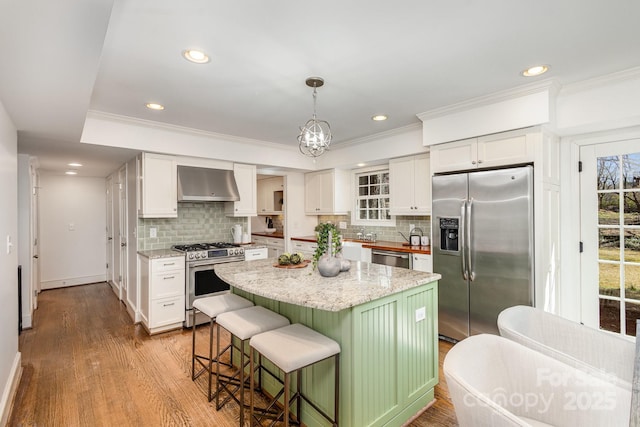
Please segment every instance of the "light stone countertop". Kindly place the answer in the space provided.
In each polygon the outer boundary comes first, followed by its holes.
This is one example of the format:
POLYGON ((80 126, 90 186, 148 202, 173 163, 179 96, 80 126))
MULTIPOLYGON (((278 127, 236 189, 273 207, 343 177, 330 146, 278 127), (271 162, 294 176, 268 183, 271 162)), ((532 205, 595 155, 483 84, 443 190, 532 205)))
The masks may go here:
POLYGON ((351 261, 351 269, 331 278, 323 277, 309 264, 306 268, 290 269, 276 268, 277 258, 220 264, 215 266, 216 274, 233 287, 247 292, 274 300, 301 306, 336 312, 441 279, 440 274, 420 272, 412 270, 357 261, 351 261))
POLYGON ((158 258, 181 257, 184 259, 185 254, 171 249, 158 249, 156 250, 137 251, 139 252, 137 253, 148 258, 153 259, 158 258))

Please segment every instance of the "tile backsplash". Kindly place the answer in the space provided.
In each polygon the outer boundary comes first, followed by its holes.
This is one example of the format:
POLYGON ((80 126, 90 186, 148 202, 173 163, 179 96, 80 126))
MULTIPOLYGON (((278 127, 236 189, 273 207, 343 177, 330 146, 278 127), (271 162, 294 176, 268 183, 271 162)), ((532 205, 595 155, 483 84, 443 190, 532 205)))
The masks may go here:
MULTIPOLYGON (((207 242, 232 241, 231 228, 236 224, 241 224, 246 232, 248 222, 248 218, 233 218, 225 215, 223 202, 203 203, 178 203, 178 218, 138 218, 138 250, 166 249, 177 244, 207 242), (150 237, 152 227, 156 229, 156 237, 150 237)), ((409 224, 413 224, 422 229, 425 235, 430 235, 430 216, 396 216, 396 227, 366 226, 350 225, 350 215, 318 216, 318 222, 347 223, 347 228, 341 231, 343 236, 347 238, 356 238, 356 233, 364 229, 365 233, 375 233, 378 240, 397 242, 406 242, 400 231, 408 238, 409 234, 409 224)), ((284 217, 280 215, 272 216, 274 227, 281 231, 284 227, 284 217)), ((259 221, 264 221, 264 217, 257 217, 259 221)))
POLYGON ((226 217, 224 210, 224 202, 213 202, 209 203, 178 203, 178 218, 138 218, 138 250, 168 249, 173 245, 186 243, 232 241, 231 228, 236 224, 241 224, 246 232, 247 226, 247 218, 226 217), (156 228, 157 237, 150 238, 150 228, 156 228))
POLYGON ((401 235, 403 234, 408 240, 409 234, 409 225, 412 224, 417 228, 422 230, 424 235, 430 235, 431 216, 396 216, 396 227, 368 226, 351 225, 351 215, 327 215, 325 216, 319 216, 319 223, 326 222, 330 222, 337 225, 341 222, 347 222, 347 228, 341 231, 343 238, 356 238, 356 234, 363 229, 365 233, 375 233, 378 241, 404 242, 408 241, 401 235))

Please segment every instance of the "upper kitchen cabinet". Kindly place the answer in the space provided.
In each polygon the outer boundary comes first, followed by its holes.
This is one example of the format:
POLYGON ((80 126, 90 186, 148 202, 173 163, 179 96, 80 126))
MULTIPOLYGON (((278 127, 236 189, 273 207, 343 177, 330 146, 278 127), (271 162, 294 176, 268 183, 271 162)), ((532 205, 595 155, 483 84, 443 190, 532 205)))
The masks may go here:
POLYGON ((349 211, 350 201, 350 175, 349 171, 334 169, 305 173, 305 213, 312 215, 328 214, 332 215, 345 214, 349 211))
POLYGON ((279 176, 274 177, 257 180, 257 214, 262 215, 281 214, 283 210, 284 196, 284 182, 283 177, 279 176))
POLYGON ((429 155, 425 154, 394 159, 389 160, 390 215, 429 215, 431 211, 431 192, 429 155))
POLYGON ((235 217, 257 216, 256 198, 257 196, 256 169, 256 165, 236 164, 233 165, 234 175, 239 192, 240 200, 233 202, 225 202, 225 212, 226 216, 235 217))
POLYGON ((490 135, 430 146, 432 172, 436 173, 495 167, 533 162, 535 155, 535 141, 530 135, 517 131, 490 135))
POLYGON ((150 153, 142 153, 138 177, 139 181, 140 195, 139 201, 138 216, 144 218, 177 218, 177 163, 175 159, 169 156, 150 153))

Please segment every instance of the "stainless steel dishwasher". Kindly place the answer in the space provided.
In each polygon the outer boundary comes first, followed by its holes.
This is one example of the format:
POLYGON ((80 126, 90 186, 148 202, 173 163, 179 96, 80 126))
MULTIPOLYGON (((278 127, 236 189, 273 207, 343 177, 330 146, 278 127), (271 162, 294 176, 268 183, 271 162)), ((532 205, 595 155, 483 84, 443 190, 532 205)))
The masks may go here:
POLYGON ((411 268, 410 263, 411 258, 409 253, 382 250, 372 249, 371 256, 372 254, 371 262, 373 263, 385 265, 410 269, 411 268))

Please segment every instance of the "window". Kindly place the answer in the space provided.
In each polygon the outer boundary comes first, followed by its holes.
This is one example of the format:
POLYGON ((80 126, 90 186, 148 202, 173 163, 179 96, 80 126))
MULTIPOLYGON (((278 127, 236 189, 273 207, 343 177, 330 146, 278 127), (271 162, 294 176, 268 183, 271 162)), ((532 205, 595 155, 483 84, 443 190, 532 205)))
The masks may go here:
POLYGON ((359 225, 395 225, 395 220, 389 213, 390 202, 389 193, 389 174, 388 169, 355 173, 355 182, 356 194, 355 196, 356 206, 352 216, 352 223, 359 225))

